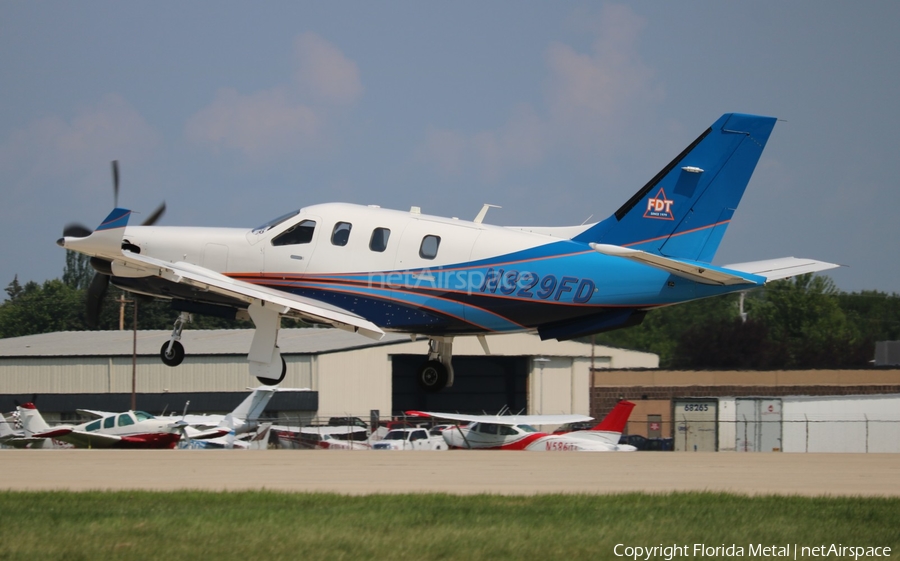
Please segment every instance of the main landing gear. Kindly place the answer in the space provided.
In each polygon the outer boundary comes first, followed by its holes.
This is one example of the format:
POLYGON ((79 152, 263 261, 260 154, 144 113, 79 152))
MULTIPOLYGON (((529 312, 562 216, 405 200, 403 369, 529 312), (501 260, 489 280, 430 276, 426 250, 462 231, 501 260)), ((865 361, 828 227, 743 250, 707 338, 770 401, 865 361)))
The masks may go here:
MULTIPOLYGON (((249 305, 248 312, 256 327, 248 356, 250 374, 256 377, 263 385, 277 385, 284 380, 286 373, 286 364, 277 345, 277 336, 280 325, 281 315, 289 310, 278 306, 257 301, 249 305)), ((175 323, 171 338, 160 348, 160 356, 163 363, 171 367, 181 365, 186 352, 180 341, 184 324, 191 322, 191 314, 182 311, 175 323)))
POLYGON ((427 392, 438 392, 453 385, 454 375, 452 364, 452 337, 434 337, 429 339, 429 348, 428 359, 418 370, 417 378, 420 386, 427 392))

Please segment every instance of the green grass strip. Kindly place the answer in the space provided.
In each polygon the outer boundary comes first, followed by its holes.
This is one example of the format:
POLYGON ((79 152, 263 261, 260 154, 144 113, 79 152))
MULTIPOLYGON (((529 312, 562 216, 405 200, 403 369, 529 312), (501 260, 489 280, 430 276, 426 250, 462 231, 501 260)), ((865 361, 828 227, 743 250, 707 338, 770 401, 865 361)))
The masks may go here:
MULTIPOLYGON (((510 496, 488 495, 464 496, 437 494, 354 496, 268 492, 0 492, 0 560, 109 560, 254 559, 351 560, 374 559, 407 560, 479 560, 620 559, 613 554, 616 544, 643 547, 703 544, 711 547, 734 544, 745 548, 744 558, 752 558, 747 549, 750 544, 815 546, 833 544, 892 547, 894 559, 900 554, 900 499, 857 498, 751 497, 712 493, 510 496)), ((661 553, 650 559, 666 559, 661 553)))

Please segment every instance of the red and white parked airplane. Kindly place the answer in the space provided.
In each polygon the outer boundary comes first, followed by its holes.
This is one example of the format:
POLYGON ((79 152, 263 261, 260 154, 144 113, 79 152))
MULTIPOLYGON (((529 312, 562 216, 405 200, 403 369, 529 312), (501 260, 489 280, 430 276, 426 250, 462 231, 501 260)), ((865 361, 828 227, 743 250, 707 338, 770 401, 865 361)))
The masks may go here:
POLYGON ((77 425, 62 425, 50 428, 33 403, 26 403, 18 408, 23 426, 25 438, 34 439, 47 439, 64 442, 79 448, 174 448, 181 438, 181 430, 186 424, 182 421, 174 422, 157 418, 143 411, 129 411, 122 413, 109 413, 101 418, 77 425))
POLYGON ((635 403, 621 400, 612 411, 598 424, 591 429, 559 434, 539 432, 531 425, 568 423, 590 420, 591 417, 575 415, 470 415, 427 412, 411 412, 407 413, 471 424, 465 427, 456 426, 443 431, 443 437, 451 449, 488 449, 544 451, 635 451, 635 447, 618 443, 635 403))

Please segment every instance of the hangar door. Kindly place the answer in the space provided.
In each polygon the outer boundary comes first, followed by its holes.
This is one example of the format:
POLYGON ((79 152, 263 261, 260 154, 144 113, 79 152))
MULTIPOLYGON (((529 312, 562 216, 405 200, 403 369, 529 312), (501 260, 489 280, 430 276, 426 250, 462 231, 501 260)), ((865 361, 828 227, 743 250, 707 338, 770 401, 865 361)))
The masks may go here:
POLYGON ((460 356, 452 358, 455 379, 453 387, 434 393, 428 393, 421 389, 416 378, 417 371, 424 361, 423 355, 392 355, 392 414, 410 410, 427 410, 439 412, 455 412, 472 414, 497 413, 505 406, 512 412, 527 411, 527 391, 528 357, 490 356, 460 356))
POLYGON ((782 451, 782 400, 777 398, 770 399, 760 398, 737 398, 736 403, 736 450, 746 452, 750 451, 759 452, 782 451))
POLYGON ((675 400, 673 421, 675 425, 674 446, 675 451, 717 451, 717 400, 685 399, 686 400, 675 400))

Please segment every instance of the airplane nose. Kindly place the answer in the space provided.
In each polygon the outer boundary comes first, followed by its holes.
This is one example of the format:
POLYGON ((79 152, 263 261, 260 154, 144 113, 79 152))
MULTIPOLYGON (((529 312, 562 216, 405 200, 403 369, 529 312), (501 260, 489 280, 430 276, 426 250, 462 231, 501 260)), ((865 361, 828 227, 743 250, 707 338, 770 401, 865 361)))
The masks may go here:
POLYGON ((64 238, 59 238, 56 243, 57 243, 58 246, 63 247, 65 246, 65 238, 63 237, 64 238))

